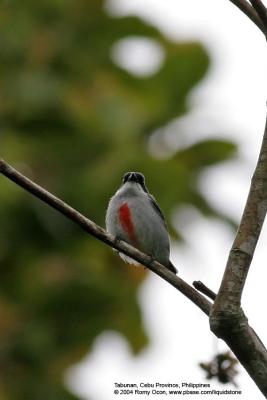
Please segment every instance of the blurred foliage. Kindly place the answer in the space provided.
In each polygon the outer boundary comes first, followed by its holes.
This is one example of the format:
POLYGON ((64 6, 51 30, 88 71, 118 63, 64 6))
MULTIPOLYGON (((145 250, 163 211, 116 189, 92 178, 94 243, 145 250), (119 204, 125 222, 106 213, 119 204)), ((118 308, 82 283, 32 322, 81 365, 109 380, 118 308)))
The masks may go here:
MULTIPOLYGON (((101 0, 53 0, 33 1, 3 0, 0 4, 0 141, 0 155, 30 177, 102 225, 108 200, 120 183, 123 173, 128 170, 139 170, 145 173, 149 188, 159 201, 168 219, 172 210, 180 204, 190 203, 207 215, 218 216, 200 192, 196 183, 203 170, 234 155, 234 144, 218 140, 203 141, 176 153, 167 160, 159 160, 147 151, 149 138, 153 131, 188 111, 187 98, 189 92, 206 73, 209 63, 208 55, 199 43, 174 43, 162 35, 156 28, 133 16, 117 18, 106 15, 101 0), (112 46, 119 40, 133 35, 157 40, 165 54, 164 62, 156 73, 145 78, 132 75, 115 64, 110 57, 112 46)), ((0 400, 42 399, 59 400, 76 398, 62 386, 62 376, 67 367, 76 362, 89 351, 95 337, 105 329, 120 331, 128 340, 135 353, 148 343, 135 293, 146 274, 142 267, 138 270, 127 266, 106 246, 85 234, 70 222, 2 177, 0 181, 0 269, 0 400)), ((172 232, 178 239, 179 233, 172 228, 172 232)))
POLYGON ((210 362, 203 363, 199 363, 199 365, 206 373, 206 379, 210 380, 214 378, 218 380, 218 382, 225 384, 231 383, 235 386, 238 386, 235 381, 235 378, 238 373, 237 367, 238 361, 229 350, 225 352, 216 354, 210 362))

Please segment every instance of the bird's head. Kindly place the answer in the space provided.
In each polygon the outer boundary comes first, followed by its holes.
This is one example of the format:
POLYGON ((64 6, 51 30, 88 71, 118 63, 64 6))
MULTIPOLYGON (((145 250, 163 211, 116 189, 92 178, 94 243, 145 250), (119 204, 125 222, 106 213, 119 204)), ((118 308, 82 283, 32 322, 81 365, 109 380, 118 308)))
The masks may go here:
POLYGON ((143 174, 139 172, 128 172, 124 174, 122 183, 122 187, 132 188, 136 190, 139 190, 143 192, 148 193, 148 191, 145 184, 145 178, 143 174))

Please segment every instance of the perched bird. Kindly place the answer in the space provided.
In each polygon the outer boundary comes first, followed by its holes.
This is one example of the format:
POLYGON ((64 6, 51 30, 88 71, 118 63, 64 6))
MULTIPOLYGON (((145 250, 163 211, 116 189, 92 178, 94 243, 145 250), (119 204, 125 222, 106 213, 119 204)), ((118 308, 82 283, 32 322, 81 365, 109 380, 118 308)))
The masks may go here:
MULTIPOLYGON (((170 243, 168 231, 164 217, 160 209, 153 196, 149 193, 145 183, 144 175, 138 172, 127 172, 123 178, 122 185, 110 200, 106 214, 106 230, 110 233, 130 244, 145 253, 149 255, 175 273, 178 271, 169 260, 170 248, 170 243)), ((133 264, 138 264, 136 261, 121 253, 118 254, 127 262, 133 264)))

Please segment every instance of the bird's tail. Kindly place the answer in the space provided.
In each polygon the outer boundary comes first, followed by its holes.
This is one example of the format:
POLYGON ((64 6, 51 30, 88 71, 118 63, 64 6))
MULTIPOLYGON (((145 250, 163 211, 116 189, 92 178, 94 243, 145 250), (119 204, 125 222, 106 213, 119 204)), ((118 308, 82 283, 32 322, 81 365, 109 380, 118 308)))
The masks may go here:
POLYGON ((178 272, 178 271, 175 266, 170 262, 172 261, 169 261, 169 264, 167 268, 171 271, 175 273, 176 275, 178 272))

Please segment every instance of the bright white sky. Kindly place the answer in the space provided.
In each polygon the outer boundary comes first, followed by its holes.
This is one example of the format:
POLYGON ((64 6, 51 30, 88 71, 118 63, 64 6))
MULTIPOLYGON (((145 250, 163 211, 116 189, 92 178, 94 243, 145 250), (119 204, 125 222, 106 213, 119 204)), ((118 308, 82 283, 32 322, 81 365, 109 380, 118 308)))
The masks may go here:
MULTIPOLYGON (((267 86, 266 81, 267 61, 264 37, 252 23, 227 0, 110 0, 107 8, 117 15, 137 14, 160 27, 163 32, 175 40, 198 40, 204 43, 212 57, 212 65, 208 75, 191 94, 192 113, 175 123, 179 132, 190 143, 216 133, 227 136, 240 145, 240 160, 208 170, 199 183, 202 189, 213 205, 226 212, 238 220, 242 212, 251 177, 256 161, 264 127, 267 86)), ((150 346, 134 359, 126 340, 116 333, 108 332, 97 338, 89 356, 69 372, 67 379, 72 388, 85 399, 109 400, 118 399, 139 399, 147 396, 117 396, 113 394, 114 382, 134 383, 147 382, 182 382, 205 383, 204 374, 197 366, 198 362, 209 361, 216 350, 224 350, 227 346, 215 339, 209 330, 208 321, 204 314, 169 285, 151 273, 141 288, 139 297, 144 316, 144 322, 151 339, 150 346)), ((189 282, 201 280, 217 291, 234 234, 222 222, 205 220, 196 210, 187 209, 175 216, 176 223, 181 227, 188 244, 187 248, 175 246, 172 256, 182 278, 189 282)), ((263 341, 267 344, 266 315, 262 311, 267 299, 266 288, 266 243, 267 229, 265 225, 250 271, 243 298, 243 306, 251 324, 263 341)), ((243 400, 260 399, 264 398, 243 369, 239 367, 241 371, 237 379, 242 395, 223 397, 243 400)), ((213 389, 236 389, 231 386, 223 386, 214 381, 209 381, 213 389)), ((162 400, 161 396, 152 395, 148 398, 162 400)), ((219 398, 215 395, 205 397, 211 400, 219 398)), ((114 49, 113 57, 119 56, 114 49)), ((184 396, 189 400, 195 396, 184 396)))

